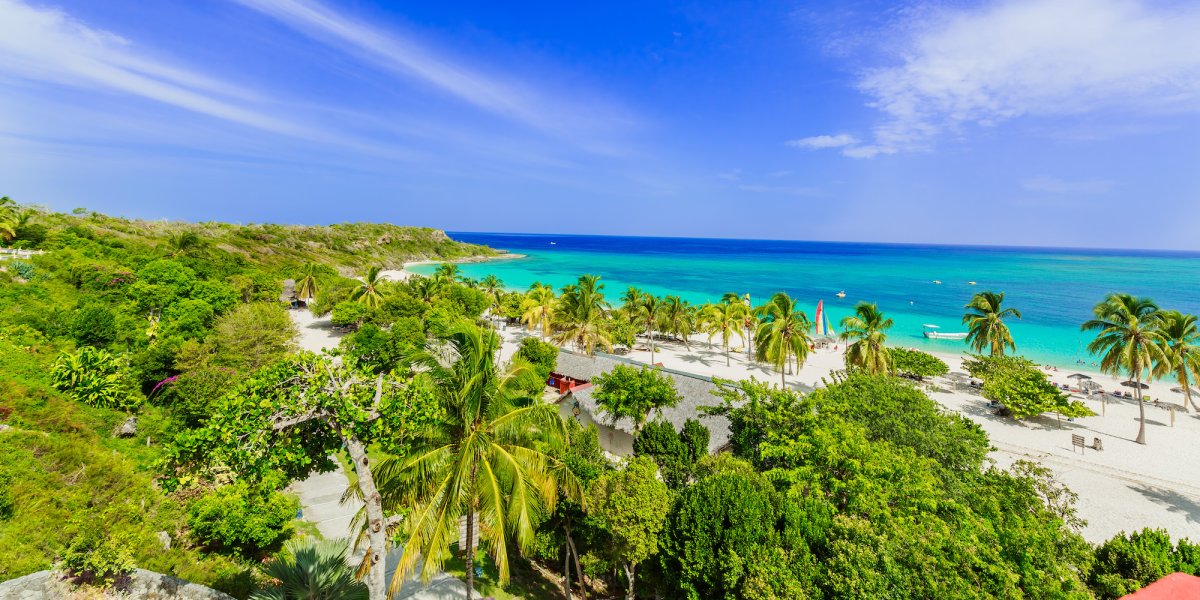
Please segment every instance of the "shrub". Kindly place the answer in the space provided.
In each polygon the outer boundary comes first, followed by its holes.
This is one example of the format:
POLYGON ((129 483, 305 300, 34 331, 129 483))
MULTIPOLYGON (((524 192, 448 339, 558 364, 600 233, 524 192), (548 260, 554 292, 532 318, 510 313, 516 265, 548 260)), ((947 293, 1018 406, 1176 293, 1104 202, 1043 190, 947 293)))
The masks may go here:
POLYGON ((163 336, 179 336, 185 338, 199 338, 204 336, 213 321, 215 314, 212 306, 202 300, 187 298, 170 305, 164 313, 163 336))
POLYGON ((614 423, 623 418, 629 418, 638 428, 650 411, 673 406, 679 402, 681 397, 675 388, 674 381, 657 369, 645 368, 638 369, 627 365, 617 365, 609 372, 596 376, 593 381, 596 387, 594 396, 602 412, 610 422, 614 423))
POLYGON ((196 541, 213 549, 236 554, 251 559, 256 559, 274 551, 294 533, 294 521, 299 505, 294 497, 271 489, 268 482, 253 487, 245 482, 237 482, 210 491, 193 502, 188 512, 188 524, 196 541))
POLYGON ((28 281, 33 279, 36 273, 36 269, 32 264, 22 261, 12 261, 9 265, 11 268, 19 277, 28 281))
POLYGON ((1095 561, 1088 583, 1100 598, 1119 598, 1176 571, 1200 576, 1200 564, 1195 563, 1197 547, 1185 539, 1180 540, 1178 548, 1173 545, 1170 536, 1165 530, 1148 528, 1129 534, 1121 533, 1100 545, 1095 552, 1095 561))
POLYGON ((370 311, 366 306, 358 302, 346 300, 338 303, 334 306, 331 312, 331 321, 333 325, 345 327, 350 326, 358 326, 366 319, 370 311))
POLYGON ((106 306, 99 304, 89 304, 77 310, 71 322, 71 334, 78 344, 85 346, 104 347, 116 340, 118 331, 114 313, 106 306))
POLYGON ((75 400, 93 406, 112 409, 131 410, 137 407, 142 400, 131 390, 123 361, 107 351, 90 347, 84 347, 73 353, 65 352, 58 357, 51 371, 54 387, 65 392, 75 400))
POLYGON ((920 380, 926 377, 933 377, 945 375, 949 370, 948 365, 939 358, 924 352, 901 348, 890 348, 889 352, 892 369, 899 376, 920 380))
POLYGON ((136 566, 130 550, 130 536, 126 534, 116 534, 108 535, 104 528, 82 527, 62 556, 61 569, 82 583, 108 587, 133 571, 136 566))
POLYGON ((530 337, 526 337, 521 342, 517 351, 516 356, 530 363, 533 367, 543 385, 547 381, 550 374, 556 367, 559 350, 555 345, 530 337))

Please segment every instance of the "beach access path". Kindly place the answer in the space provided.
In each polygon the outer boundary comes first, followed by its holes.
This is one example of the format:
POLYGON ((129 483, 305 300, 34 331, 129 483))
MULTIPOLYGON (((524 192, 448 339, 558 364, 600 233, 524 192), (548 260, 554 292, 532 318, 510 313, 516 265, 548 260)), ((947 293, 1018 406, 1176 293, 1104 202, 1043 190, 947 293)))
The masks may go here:
MULTIPOLYGON (((362 502, 352 498, 344 504, 340 500, 350 483, 345 473, 339 469, 326 473, 312 474, 307 479, 293 483, 290 489, 300 500, 304 519, 314 523, 324 539, 354 539, 355 533, 351 521, 362 506, 362 502)), ((392 600, 452 600, 465 599, 467 588, 464 582, 444 572, 433 576, 427 584, 414 577, 406 581, 398 593, 392 596, 392 600)), ((316 352, 337 346, 342 334, 334 331, 328 317, 318 318, 305 308, 288 311, 299 332, 298 343, 301 349, 316 352)), ((402 553, 398 548, 389 552, 385 560, 386 581, 390 581, 402 553)), ((354 555, 354 562, 363 555, 359 552, 354 555)), ((473 597, 480 598, 480 594, 476 592, 473 597)))

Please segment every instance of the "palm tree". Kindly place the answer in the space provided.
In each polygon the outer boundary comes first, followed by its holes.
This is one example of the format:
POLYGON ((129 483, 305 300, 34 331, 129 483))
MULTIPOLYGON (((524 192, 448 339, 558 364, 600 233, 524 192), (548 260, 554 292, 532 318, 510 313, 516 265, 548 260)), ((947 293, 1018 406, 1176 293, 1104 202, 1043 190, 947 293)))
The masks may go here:
POLYGON ((798 308, 798 304, 784 292, 777 292, 767 303, 754 310, 760 321, 755 335, 758 341, 756 352, 760 359, 771 362, 780 373, 782 386, 786 388, 785 366, 789 369, 794 358, 798 370, 807 357, 810 345, 809 334, 812 325, 804 312, 798 308))
POLYGON ((644 326, 649 339, 650 359, 651 364, 655 363, 654 357, 655 347, 654 339, 655 329, 661 317, 663 310, 663 304, 661 299, 648 293, 643 295, 637 306, 636 313, 638 322, 644 326))
POLYGON ((730 302, 741 303, 745 309, 743 321, 743 328, 745 332, 743 339, 746 345, 747 355, 747 361, 753 360, 753 330, 757 323, 754 312, 750 307, 750 294, 746 293, 743 297, 734 292, 726 292, 722 298, 722 302, 730 302))
POLYGON ((572 498, 580 498, 579 483, 567 468, 548 453, 565 448, 567 433, 556 406, 529 398, 521 391, 533 369, 518 359, 501 372, 494 362, 500 339, 494 331, 464 321, 450 327, 444 337, 411 360, 419 373, 413 383, 438 396, 445 415, 437 423, 419 432, 408 455, 383 460, 377 480, 383 506, 390 514, 406 514, 402 527, 403 553, 388 591, 394 594, 406 578, 419 568, 425 580, 441 571, 451 544, 459 539, 460 527, 465 527, 465 563, 468 600, 472 597, 474 585, 474 551, 477 537, 498 567, 501 586, 509 580, 511 550, 526 551, 533 545, 538 516, 552 513, 561 487, 572 498))
POLYGON ((197 233, 190 231, 180 231, 169 234, 167 245, 170 251, 169 255, 173 257, 185 254, 198 249, 203 245, 203 240, 197 233))
POLYGON ((579 349, 590 356, 594 355, 595 346, 599 345, 611 353, 613 346, 609 333, 608 317, 605 311, 608 307, 602 292, 603 284, 599 283, 599 276, 587 275, 580 277, 576 285, 568 285, 563 288, 556 316, 559 332, 554 339, 558 344, 573 343, 579 349))
POLYGON ((489 274, 482 279, 479 283, 479 289, 489 298, 491 306, 497 304, 503 291, 503 281, 494 274, 489 274))
POLYGON ((728 366, 730 367, 729 342, 733 334, 737 333, 745 341, 741 330, 747 310, 745 306, 735 298, 731 300, 726 298, 717 304, 706 305, 702 319, 705 330, 709 335, 710 343, 714 335, 720 335, 728 366))
POLYGON ((1163 350, 1166 360, 1160 362, 1156 367, 1156 376, 1162 376, 1173 373, 1181 387, 1185 398, 1183 403, 1185 411, 1189 409, 1200 410, 1191 394, 1191 380, 1200 369, 1200 329, 1197 325, 1197 316, 1173 311, 1162 311, 1162 322, 1161 331, 1163 350))
POLYGON ((6 195, 0 198, 0 241, 10 241, 16 237, 16 231, 22 224, 19 218, 15 202, 6 195))
POLYGON ((380 278, 381 267, 373 266, 368 269, 360 285, 351 292, 351 299, 355 300, 369 308, 376 308, 382 304, 383 298, 381 287, 384 280, 380 278))
POLYGON ((430 277, 416 276, 408 279, 408 285, 413 295, 420 299, 426 304, 432 304, 439 294, 441 290, 439 281, 430 277))
POLYGON ((632 318, 636 313, 645 293, 638 288, 631 286, 621 295, 622 304, 621 309, 632 318))
POLYGON ((282 553, 278 554, 261 567, 262 573, 274 583, 258 590, 250 596, 251 600, 368 600, 369 594, 367 586, 355 578, 354 572, 347 564, 348 541, 344 540, 317 540, 305 541, 294 539, 287 542, 282 553))
POLYGON ((310 262, 304 265, 301 271, 301 277, 296 286, 296 293, 297 297, 303 300, 310 300, 315 297, 318 290, 318 286, 316 276, 318 272, 318 266, 310 262))
POLYGON ((884 344, 886 340, 886 331, 893 326, 893 320, 885 317, 875 303, 859 302, 855 308, 855 314, 842 318, 841 325, 843 330, 839 337, 844 341, 857 340, 847 346, 845 352, 845 359, 847 366, 861 369, 869 373, 881 374, 889 371, 889 355, 884 344))
POLYGON ((435 270, 433 277, 443 283, 452 283, 456 281, 460 278, 459 267, 456 263, 441 263, 435 270))
POLYGON ((985 291, 974 295, 966 307, 967 311, 962 318, 962 323, 968 326, 967 342, 975 352, 980 353, 988 347, 992 356, 1003 356, 1006 348, 1016 349, 1009 327, 1004 322, 1004 318, 1013 317, 1019 319, 1023 316, 1016 308, 1002 308, 1005 293, 985 291))
POLYGON ((521 304, 521 321, 530 329, 541 328, 541 339, 544 340, 549 335, 557 302, 553 288, 536 282, 527 293, 521 304))
POLYGON ((1089 353, 1102 354, 1100 366, 1102 371, 1113 374, 1129 373, 1134 385, 1135 394, 1139 404, 1139 431, 1135 442, 1145 445, 1145 414, 1141 387, 1143 376, 1147 375, 1154 365, 1167 360, 1164 350, 1164 337, 1161 332, 1163 314, 1152 300, 1122 293, 1113 293, 1093 308, 1094 318, 1082 324, 1081 331, 1098 330, 1096 337, 1088 346, 1089 353))
POLYGON ((682 340, 686 348, 690 351, 688 336, 693 332, 693 321, 689 304, 678 296, 668 296, 664 298, 662 317, 664 328, 668 333, 679 336, 682 340))

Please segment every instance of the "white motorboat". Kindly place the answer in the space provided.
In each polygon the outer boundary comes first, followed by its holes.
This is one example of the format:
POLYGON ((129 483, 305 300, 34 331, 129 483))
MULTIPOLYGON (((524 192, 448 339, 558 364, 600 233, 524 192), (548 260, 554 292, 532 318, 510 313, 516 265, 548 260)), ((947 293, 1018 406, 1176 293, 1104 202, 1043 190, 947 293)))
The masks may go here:
POLYGON ((938 332, 939 326, 931 324, 923 324, 923 334, 925 338, 932 339, 961 340, 967 337, 969 333, 963 332, 938 332))

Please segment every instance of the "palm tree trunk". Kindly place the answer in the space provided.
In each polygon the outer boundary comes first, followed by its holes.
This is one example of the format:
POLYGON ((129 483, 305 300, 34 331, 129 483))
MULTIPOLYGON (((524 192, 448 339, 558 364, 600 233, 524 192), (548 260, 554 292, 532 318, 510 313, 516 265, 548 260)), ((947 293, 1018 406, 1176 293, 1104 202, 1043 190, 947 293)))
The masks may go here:
POLYGON ((563 568, 564 578, 563 592, 566 600, 573 600, 571 592, 571 584, 570 561, 571 556, 569 543, 564 543, 564 564, 563 568))
POLYGON ((369 544, 366 560, 371 561, 365 580, 371 600, 387 600, 385 580, 386 530, 380 495, 374 482, 364 444, 354 436, 343 436, 343 440, 353 462, 359 488, 363 496, 369 525, 367 529, 369 544))
POLYGON ((726 340, 724 346, 725 353, 727 361, 727 367, 731 366, 729 348, 728 344, 728 340, 726 340))
POLYGON ((650 361, 653 366, 654 362, 654 329, 650 327, 650 333, 649 337, 650 337, 649 343, 650 353, 650 361))
POLYGON ((1140 368, 1135 375, 1134 383, 1135 391, 1139 404, 1139 430, 1135 442, 1144 445, 1146 444, 1144 402, 1142 393, 1140 380, 1141 376, 1140 368))
MULTIPOLYGON (((470 502, 466 512, 466 552, 464 560, 466 573, 466 600, 472 600, 474 592, 474 559, 475 555, 474 532, 474 518, 475 514, 474 507, 470 502)), ((474 490, 478 464, 472 466, 470 478, 470 489, 474 490)))
POLYGON ((1186 365, 1181 365, 1178 375, 1179 381, 1184 393, 1184 407, 1185 413, 1191 409, 1200 410, 1192 398, 1190 385, 1189 381, 1190 377, 1186 365))
POLYGON ((635 600, 635 566, 626 562, 623 566, 627 579, 628 584, 627 585, 626 600, 635 600))

